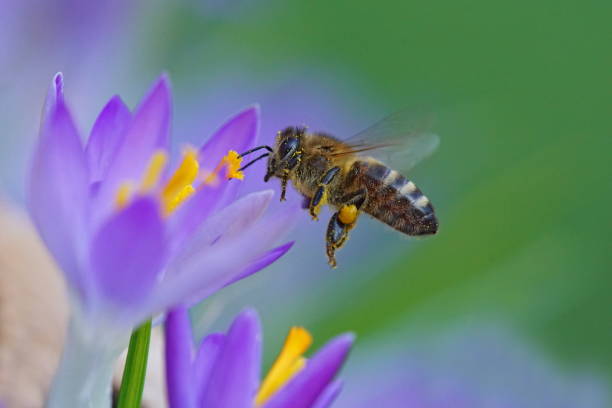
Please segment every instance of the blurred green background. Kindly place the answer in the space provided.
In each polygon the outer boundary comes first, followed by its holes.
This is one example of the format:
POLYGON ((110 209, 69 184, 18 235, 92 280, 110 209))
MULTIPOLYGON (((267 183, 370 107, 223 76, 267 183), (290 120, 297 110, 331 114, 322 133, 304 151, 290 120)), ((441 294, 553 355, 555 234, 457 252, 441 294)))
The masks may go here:
POLYGON ((244 14, 240 19, 222 22, 194 17, 188 8, 176 10, 170 19, 182 28, 160 41, 167 49, 170 73, 190 73, 196 63, 204 74, 219 69, 207 61, 237 60, 263 80, 294 65, 333 72, 341 86, 354 86, 354 97, 386 108, 422 104, 437 111, 437 129, 443 138, 439 151, 411 175, 435 202, 441 224, 439 236, 409 244, 413 249, 404 255, 402 247, 378 260, 376 242, 372 242, 371 255, 362 256, 363 269, 377 271, 366 279, 353 279, 361 270, 340 271, 333 285, 323 283, 310 294, 317 302, 304 307, 321 311, 310 327, 323 340, 343 330, 354 330, 363 338, 405 319, 430 326, 475 315, 503 320, 539 341, 563 361, 594 366, 612 373, 612 287, 610 247, 610 122, 610 74, 609 31, 610 3, 540 2, 506 3, 480 1, 460 2, 307 2, 269 2, 244 14), (210 38, 205 47, 187 57, 180 55, 181 44, 199 37, 210 38))
MULTIPOLYGON (((185 138, 194 123, 210 131, 227 116, 251 102, 261 102, 264 131, 301 121, 334 132, 352 132, 406 105, 433 111, 442 141, 438 152, 408 175, 432 198, 442 226, 437 237, 409 241, 373 222, 364 221, 339 255, 340 269, 328 271, 323 256, 323 224, 307 225, 292 234, 298 245, 282 262, 195 310, 194 319, 198 322, 214 304, 231 304, 230 311, 250 302, 262 310, 266 327, 266 353, 269 362, 289 325, 302 322, 315 334, 317 345, 341 331, 352 330, 364 341, 382 334, 393 337, 399 325, 412 334, 474 321, 492 321, 523 334, 569 369, 586 367, 612 376, 612 272, 609 210, 612 196, 610 176, 612 68, 610 19, 612 3, 600 1, 491 2, 482 0, 453 2, 395 1, 265 1, 135 3, 121 7, 121 20, 112 18, 99 43, 105 51, 99 56, 89 49, 88 65, 68 54, 34 75, 38 94, 57 69, 91 84, 90 66, 95 66, 96 91, 68 84, 66 92, 80 95, 74 110, 87 127, 105 98, 118 91, 133 105, 160 71, 169 71, 174 85, 175 131, 185 138)), ((85 40, 73 37, 52 46, 89 48, 85 40)), ((26 159, 14 159, 5 179, 21 174, 26 159)), ((24 158, 28 143, 12 143, 3 146, 24 158)), ((36 116, 40 104, 29 108, 36 116)))

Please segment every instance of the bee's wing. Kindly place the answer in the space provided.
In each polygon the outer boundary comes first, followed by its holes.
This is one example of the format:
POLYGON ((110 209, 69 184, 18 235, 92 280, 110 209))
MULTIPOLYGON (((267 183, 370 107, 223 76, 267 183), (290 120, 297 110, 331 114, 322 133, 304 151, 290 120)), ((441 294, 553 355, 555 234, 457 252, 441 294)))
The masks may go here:
POLYGON ((399 171, 408 171, 423 159, 432 154, 439 144, 439 138, 437 134, 427 130, 430 127, 426 121, 416 119, 406 111, 399 111, 385 118, 364 130, 342 141, 349 146, 348 150, 335 152, 338 156, 372 151, 372 155, 379 158, 399 171))

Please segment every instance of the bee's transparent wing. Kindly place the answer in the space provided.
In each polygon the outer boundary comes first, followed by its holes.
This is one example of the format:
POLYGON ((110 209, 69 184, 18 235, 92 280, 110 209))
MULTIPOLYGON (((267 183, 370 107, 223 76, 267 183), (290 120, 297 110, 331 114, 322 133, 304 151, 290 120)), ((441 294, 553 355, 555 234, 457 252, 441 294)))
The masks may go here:
POLYGON ((338 152, 337 154, 361 153, 373 155, 399 171, 408 171, 419 162, 433 153, 440 143, 438 135, 428 130, 431 126, 429 120, 418 118, 405 111, 399 111, 381 120, 373 125, 343 141, 351 148, 346 152, 338 152))

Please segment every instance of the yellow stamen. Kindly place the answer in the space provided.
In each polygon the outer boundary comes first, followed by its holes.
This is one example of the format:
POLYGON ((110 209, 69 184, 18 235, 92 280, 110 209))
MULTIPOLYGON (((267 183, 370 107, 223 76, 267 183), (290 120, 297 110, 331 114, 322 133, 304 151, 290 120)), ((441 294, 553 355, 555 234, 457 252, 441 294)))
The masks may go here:
POLYGON ((292 327, 289 332, 282 349, 260 387, 255 399, 256 406, 261 406, 295 375, 305 367, 306 359, 301 355, 312 345, 312 337, 306 329, 299 327, 292 327))
POLYGON ((233 178, 243 180, 244 176, 243 172, 239 170, 242 165, 242 159, 236 151, 230 150, 227 155, 223 157, 222 162, 227 166, 228 172, 228 178, 232 179, 233 178))
POLYGON ((192 184, 198 175, 199 165, 197 158, 197 153, 194 149, 189 149, 184 153, 183 160, 168 182, 162 192, 162 202, 165 214, 169 214, 181 203, 185 201, 193 192, 193 188, 192 184))
POLYGON ((168 157, 165 151, 161 150, 157 150, 150 159, 141 184, 141 191, 146 193, 151 191, 158 185, 162 172, 166 165, 168 157))
POLYGON ((164 215, 168 216, 180 205, 195 193, 195 188, 191 185, 186 185, 173 199, 172 201, 165 204, 166 205, 164 209, 164 215))
POLYGON ((116 194, 115 199, 115 205, 117 209, 122 209, 126 207, 130 200, 132 194, 133 188, 132 183, 128 182, 123 182, 119 187, 116 194))
MULTIPOLYGON (((184 152, 182 161, 163 188, 160 194, 163 215, 168 216, 195 193, 194 183, 198 177, 199 169, 198 154, 195 149, 189 148, 184 152)), ((146 168, 140 184, 139 192, 144 194, 156 191, 168 159, 167 152, 159 150, 152 155, 146 168)), ((207 172, 203 182, 200 187, 217 183, 219 173, 225 166, 227 169, 227 177, 243 179, 244 175, 240 170, 242 159, 237 152, 231 150, 222 159, 212 172, 207 172)), ((118 209, 124 208, 129 202, 136 190, 131 182, 122 183, 116 193, 115 202, 118 209)))

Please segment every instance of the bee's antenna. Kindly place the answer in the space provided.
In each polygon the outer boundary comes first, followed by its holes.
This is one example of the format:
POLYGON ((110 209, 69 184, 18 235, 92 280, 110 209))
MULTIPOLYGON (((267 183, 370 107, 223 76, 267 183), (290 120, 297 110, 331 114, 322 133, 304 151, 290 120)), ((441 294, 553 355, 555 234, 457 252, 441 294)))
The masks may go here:
POLYGON ((244 166, 239 169, 239 171, 242 171, 247 168, 254 163, 260 160, 261 159, 266 157, 270 155, 270 153, 266 153, 256 158, 248 163, 244 166))
POLYGON ((240 154, 239 157, 243 157, 249 154, 259 150, 264 149, 268 150, 269 152, 273 152, 273 149, 269 146, 265 145, 261 145, 261 146, 256 147, 246 151, 240 154))

